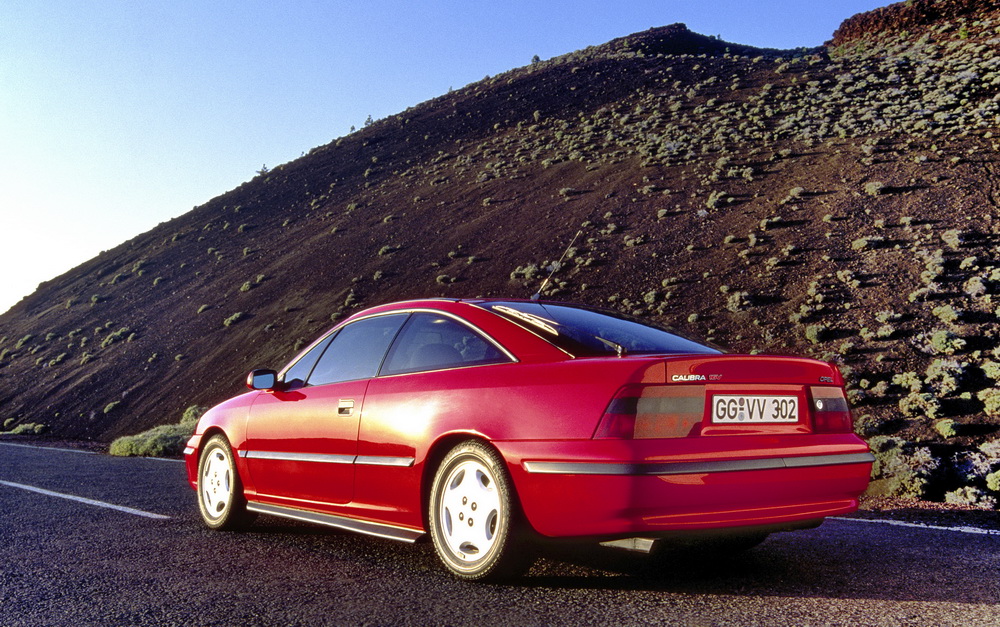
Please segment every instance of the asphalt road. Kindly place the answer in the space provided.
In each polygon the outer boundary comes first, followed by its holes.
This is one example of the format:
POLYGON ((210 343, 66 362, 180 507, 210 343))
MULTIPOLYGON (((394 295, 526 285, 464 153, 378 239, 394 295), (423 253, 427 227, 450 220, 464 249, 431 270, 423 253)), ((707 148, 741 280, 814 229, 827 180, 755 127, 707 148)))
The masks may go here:
POLYGON ((732 558, 681 562, 658 573, 642 566, 639 556, 606 548, 566 547, 547 553, 517 585, 492 586, 455 581, 439 567, 429 544, 411 545, 263 518, 243 533, 213 532, 200 526, 193 491, 186 486, 182 463, 168 460, 117 458, 71 451, 0 444, 0 625, 440 625, 645 624, 674 625, 1000 625, 1000 537, 836 519, 815 530, 774 535, 756 549, 732 558))

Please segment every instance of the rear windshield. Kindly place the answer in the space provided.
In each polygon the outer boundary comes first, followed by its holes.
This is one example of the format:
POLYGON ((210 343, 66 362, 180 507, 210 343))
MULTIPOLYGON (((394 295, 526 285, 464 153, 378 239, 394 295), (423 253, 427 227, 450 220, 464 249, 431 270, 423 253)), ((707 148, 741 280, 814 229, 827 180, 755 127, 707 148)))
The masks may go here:
POLYGON ((632 354, 717 354, 721 351, 681 336, 676 333, 613 311, 589 308, 584 306, 515 301, 481 303, 480 306, 514 322, 548 341, 573 356, 598 356, 632 354))

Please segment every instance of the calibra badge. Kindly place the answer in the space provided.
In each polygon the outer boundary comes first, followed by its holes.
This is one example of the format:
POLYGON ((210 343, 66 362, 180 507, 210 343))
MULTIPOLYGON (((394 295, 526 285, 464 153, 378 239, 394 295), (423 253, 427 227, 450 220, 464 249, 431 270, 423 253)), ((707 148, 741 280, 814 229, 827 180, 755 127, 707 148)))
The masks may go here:
POLYGON ((707 377, 705 375, 695 374, 689 374, 687 375, 672 375, 671 380, 675 382, 703 381, 707 380, 707 377))

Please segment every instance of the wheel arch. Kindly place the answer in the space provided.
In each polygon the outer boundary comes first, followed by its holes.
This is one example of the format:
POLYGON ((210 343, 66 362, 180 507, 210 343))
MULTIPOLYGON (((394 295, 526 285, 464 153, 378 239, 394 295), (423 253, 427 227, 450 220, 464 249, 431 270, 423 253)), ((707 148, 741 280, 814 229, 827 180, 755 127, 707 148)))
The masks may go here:
MULTIPOLYGON (((460 432, 445 435, 433 443, 428 452, 424 461, 420 485, 421 507, 421 519, 425 529, 430 529, 429 514, 429 506, 432 486, 437 470, 446 455, 460 443, 472 440, 478 441, 493 450, 502 461, 509 477, 511 477, 510 464, 499 449, 487 438, 477 433, 460 432)), ((524 524, 528 524, 523 512, 519 496, 515 485, 511 479, 512 500, 518 517, 524 524)), ((426 535, 425 540, 430 538, 426 535)))
POLYGON ((197 454, 197 458, 199 458, 207 442, 216 435, 222 435, 226 440, 228 444, 232 447, 232 440, 222 427, 215 425, 211 425, 201 434, 201 438, 196 452, 197 454))
POLYGON ((245 458, 240 455, 233 443, 233 439, 230 434, 223 426, 216 424, 210 424, 202 434, 197 448, 194 455, 196 469, 207 442, 216 435, 221 435, 226 441, 233 453, 235 467, 239 475, 243 491, 244 498, 255 493, 255 488, 250 477, 245 458))

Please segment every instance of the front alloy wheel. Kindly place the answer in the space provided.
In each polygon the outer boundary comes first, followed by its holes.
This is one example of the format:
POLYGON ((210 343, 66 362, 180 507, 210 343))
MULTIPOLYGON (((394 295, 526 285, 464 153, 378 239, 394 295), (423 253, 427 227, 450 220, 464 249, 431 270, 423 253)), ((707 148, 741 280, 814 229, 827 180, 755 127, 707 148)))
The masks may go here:
POLYGON ((516 527, 513 522, 514 512, 513 491, 503 461, 495 451, 479 441, 471 440, 457 446, 448 453, 438 468, 431 491, 429 518, 431 536, 436 552, 447 568, 460 578, 470 580, 500 579, 518 574, 531 564, 525 551, 514 550, 516 527))
POLYGON ((198 477, 198 495, 199 509, 204 523, 209 527, 215 529, 234 529, 247 525, 252 519, 252 515, 247 512, 240 479, 235 466, 232 451, 226 439, 221 435, 215 435, 209 439, 203 449, 199 460, 198 477))

